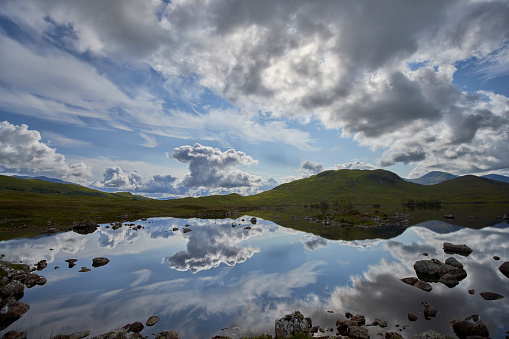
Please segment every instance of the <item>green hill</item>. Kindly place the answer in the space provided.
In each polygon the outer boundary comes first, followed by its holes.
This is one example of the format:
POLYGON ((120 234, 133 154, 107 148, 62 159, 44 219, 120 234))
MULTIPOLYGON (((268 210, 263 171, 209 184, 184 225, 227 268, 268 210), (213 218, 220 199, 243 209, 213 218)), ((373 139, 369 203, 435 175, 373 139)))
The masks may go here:
POLYGON ((252 204, 261 205, 267 204, 274 205, 305 205, 318 203, 323 200, 331 202, 346 199, 355 204, 399 204, 410 199, 415 200, 439 200, 446 203, 462 202, 509 202, 509 184, 473 176, 466 176, 448 180, 439 184, 426 186, 406 181, 395 174, 384 170, 339 170, 335 171, 326 171, 310 177, 278 186, 271 190, 245 198, 252 204))
POLYGON ((278 186, 268 191, 246 197, 236 194, 166 200, 156 200, 134 195, 128 192, 114 193, 105 193, 78 185, 55 183, 33 179, 21 179, 0 175, 0 229, 10 229, 25 225, 42 227, 48 224, 71 225, 73 221, 90 220, 101 222, 138 219, 142 217, 167 216, 180 217, 203 216, 226 216, 234 210, 249 210, 292 205, 309 206, 347 201, 356 207, 373 205, 400 206, 410 200, 423 202, 439 200, 443 203, 509 203, 509 183, 471 176, 460 177, 429 186, 408 182, 391 172, 383 170, 338 170, 323 172, 308 178, 298 180, 278 186))

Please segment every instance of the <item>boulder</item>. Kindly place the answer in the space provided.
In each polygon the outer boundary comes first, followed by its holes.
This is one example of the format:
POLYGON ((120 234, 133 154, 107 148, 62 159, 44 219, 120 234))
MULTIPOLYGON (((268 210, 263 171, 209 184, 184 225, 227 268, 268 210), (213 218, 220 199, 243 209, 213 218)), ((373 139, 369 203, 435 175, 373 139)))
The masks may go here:
POLYGON ((127 338, 127 334, 128 328, 123 327, 123 328, 110 332, 93 337, 92 339, 125 339, 127 338))
POLYGON ((416 321, 418 318, 416 315, 412 314, 409 313, 408 316, 408 320, 411 321, 416 321))
POLYGON ((69 339, 81 339, 86 337, 90 335, 91 331, 92 330, 82 330, 84 331, 75 332, 69 335, 69 339))
POLYGON ((184 234, 193 231, 191 229, 187 228, 183 228, 183 232, 184 234))
POLYGON ((40 260, 37 264, 37 270, 42 270, 47 267, 47 261, 45 260, 40 260))
POLYGON ((413 339, 451 339, 451 337, 442 334, 433 330, 428 330, 426 331, 421 333, 414 336, 413 339))
POLYGON ((387 322, 378 318, 375 318, 372 324, 372 325, 376 326, 377 325, 383 328, 387 327, 387 322))
POLYGON ((445 260, 445 264, 446 264, 460 268, 463 268, 463 266, 457 259, 453 257, 449 257, 449 258, 445 260))
POLYGON ((452 288, 459 284, 459 282, 453 275, 449 274, 445 274, 441 276, 438 282, 442 283, 447 286, 447 287, 452 288))
POLYGON ((41 278, 42 277, 35 273, 31 273, 26 277, 25 282, 25 284, 27 288, 31 288, 34 287, 41 278))
POLYGON ((422 304, 424 307, 424 316, 426 320, 429 320, 435 317, 438 313, 438 311, 433 307, 426 302, 422 302, 422 304))
POLYGON ((275 334, 276 338, 281 338, 290 337, 298 335, 310 336, 310 330, 312 326, 308 321, 298 310, 293 313, 286 316, 275 321, 275 334))
POLYGON ((0 288, 0 299, 6 299, 11 297, 17 300, 21 299, 24 295, 24 287, 23 283, 19 282, 20 281, 13 280, 4 285, 0 288))
POLYGON ((144 326, 141 322, 134 322, 136 323, 132 323, 129 327, 129 332, 139 333, 140 332, 143 330, 144 326))
POLYGON ((82 267, 78 272, 87 272, 91 271, 91 269, 86 267, 82 267))
POLYGON ((452 321, 450 323, 455 333, 459 338, 463 339, 472 336, 489 337, 489 332, 486 326, 482 322, 479 315, 468 315, 463 317, 462 317, 452 321))
POLYGON ((93 261, 92 266, 95 267, 100 267, 105 265, 109 263, 110 261, 109 259, 102 257, 95 257, 97 258, 93 258, 93 261))
POLYGON ((469 288, 468 293, 472 295, 475 294, 475 289, 470 289, 469 288))
POLYGON ((7 302, 3 303, 0 312, 0 330, 3 330, 23 316, 31 307, 27 304, 22 302, 18 302, 14 299, 7 299, 7 302))
POLYGON ((87 234, 94 233, 97 229, 99 226, 97 223, 88 221, 84 221, 77 223, 75 222, 73 225, 73 231, 80 234, 87 234))
POLYGON ((365 325, 366 321, 365 322, 365 317, 362 315, 356 315, 351 318, 351 320, 357 322, 358 327, 359 326, 361 326, 365 325))
POLYGON ((155 339, 179 339, 179 334, 175 331, 165 331, 155 334, 155 339))
POLYGON ((443 275, 449 274, 448 279, 452 277, 459 281, 463 280, 467 275, 466 271, 462 268, 443 263, 436 259, 430 260, 422 260, 418 261, 414 264, 414 268, 417 274, 418 278, 427 282, 438 282, 443 275))
POLYGON ((13 330, 3 334, 5 335, 1 338, 4 339, 26 339, 27 337, 27 331, 21 332, 22 333, 13 330))
POLYGON ((385 335, 385 339, 403 339, 403 336, 400 334, 396 332, 386 332, 385 335))
POLYGON ((444 252, 448 254, 458 254, 464 256, 469 256, 472 251, 472 249, 468 247, 468 246, 464 244, 459 245, 451 244, 453 243, 444 242, 443 247, 444 252))
POLYGON ((483 292, 479 294, 486 300, 495 300, 502 299, 505 297, 501 295, 496 293, 490 292, 483 292))
POLYGON ((179 231, 179 228, 173 227, 172 230, 174 232, 179 231))
POLYGON ((156 316, 152 316, 148 318, 146 322, 146 326, 154 326, 160 319, 160 318, 156 316))
POLYGON ((254 226, 257 222, 257 221, 256 217, 252 217, 250 221, 254 226))
POLYGON ((499 270, 502 274, 508 278, 509 278, 509 262, 504 262, 499 268, 499 270))
POLYGON ((348 328, 348 337, 351 338, 369 339, 369 333, 367 328, 360 326, 352 326, 348 328))

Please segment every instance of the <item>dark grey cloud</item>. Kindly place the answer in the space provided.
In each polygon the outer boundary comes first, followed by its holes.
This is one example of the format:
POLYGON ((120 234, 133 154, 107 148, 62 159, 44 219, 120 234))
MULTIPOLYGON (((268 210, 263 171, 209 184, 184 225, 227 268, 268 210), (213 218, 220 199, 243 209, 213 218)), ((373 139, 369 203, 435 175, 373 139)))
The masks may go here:
POLYGON ((231 149, 224 152, 216 148, 201 145, 197 143, 193 146, 182 146, 174 149, 171 157, 181 162, 189 164, 189 173, 181 180, 181 185, 187 187, 196 187, 200 186, 207 187, 232 187, 251 186, 261 184, 261 178, 257 176, 238 170, 236 166, 245 166, 256 165, 258 162, 242 152, 231 149))
POLYGON ((303 160, 300 167, 299 172, 300 172, 307 176, 311 175, 316 174, 323 171, 325 169, 324 168, 323 164, 314 162, 310 160, 303 160))

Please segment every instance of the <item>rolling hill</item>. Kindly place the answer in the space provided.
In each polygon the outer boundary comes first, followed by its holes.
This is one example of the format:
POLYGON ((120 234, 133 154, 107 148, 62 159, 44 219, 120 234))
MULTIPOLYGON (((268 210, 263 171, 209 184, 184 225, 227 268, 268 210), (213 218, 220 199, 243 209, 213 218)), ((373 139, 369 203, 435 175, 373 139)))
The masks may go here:
POLYGON ((102 222, 138 219, 142 217, 167 216, 180 217, 202 216, 207 214, 211 216, 223 216, 233 210, 250 210, 265 207, 273 207, 294 205, 311 206, 325 202, 333 203, 344 199, 358 206, 369 205, 400 206, 408 200, 431 201, 439 200, 443 203, 509 203, 509 183, 472 176, 465 176, 452 179, 433 185, 422 185, 406 181, 394 173, 383 170, 339 170, 323 172, 308 178, 293 181, 255 195, 245 197, 237 194, 166 200, 157 200, 136 196, 129 193, 105 193, 78 185, 55 183, 34 179, 21 179, 0 175, 0 229, 12 224, 16 225, 29 223, 33 225, 64 224, 87 219, 102 222))

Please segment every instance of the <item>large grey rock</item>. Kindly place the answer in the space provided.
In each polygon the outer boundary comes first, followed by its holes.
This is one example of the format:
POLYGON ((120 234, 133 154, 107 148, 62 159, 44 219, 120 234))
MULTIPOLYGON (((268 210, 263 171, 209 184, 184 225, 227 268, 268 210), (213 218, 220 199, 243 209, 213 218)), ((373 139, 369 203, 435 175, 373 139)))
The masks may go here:
POLYGON ((453 278, 459 281, 463 280, 467 275, 466 271, 462 268, 450 265, 443 263, 436 259, 432 259, 430 260, 422 260, 418 261, 414 264, 414 268, 419 279, 423 280, 427 282, 439 282, 441 277, 448 274, 448 279, 453 278))
POLYGON ((292 337, 296 335, 302 335, 310 337, 311 324, 309 322, 298 310, 293 313, 286 316, 275 321, 275 332, 276 338, 281 338, 292 337))
POLYGON ((452 321, 450 323, 455 333, 459 338, 463 339, 472 336, 489 337, 489 332, 486 326, 482 322, 479 315, 468 315, 463 317, 462 317, 452 321))

